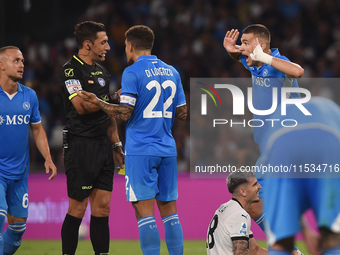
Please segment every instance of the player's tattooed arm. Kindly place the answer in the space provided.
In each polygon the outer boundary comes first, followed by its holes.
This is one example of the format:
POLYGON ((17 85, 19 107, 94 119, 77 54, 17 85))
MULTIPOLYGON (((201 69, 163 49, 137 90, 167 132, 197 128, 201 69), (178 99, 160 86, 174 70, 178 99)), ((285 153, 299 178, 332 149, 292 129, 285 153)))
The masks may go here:
POLYGON ((249 254, 248 251, 248 241, 246 240, 233 240, 233 254, 236 255, 245 255, 249 254))
POLYGON ((96 105, 97 105, 105 112, 109 115, 119 120, 126 121, 130 118, 134 110, 134 107, 126 105, 121 105, 123 104, 117 105, 109 104, 101 100, 97 100, 96 105))
POLYGON ((185 105, 181 106, 176 108, 176 116, 178 119, 183 121, 184 120, 187 118, 187 106, 185 105))
POLYGON ((126 105, 121 105, 123 104, 117 105, 113 104, 109 104, 103 101, 96 97, 96 95, 92 93, 84 91, 78 91, 77 89, 75 90, 79 97, 89 102, 98 106, 105 112, 112 117, 119 120, 126 121, 130 118, 134 110, 134 107, 126 105))

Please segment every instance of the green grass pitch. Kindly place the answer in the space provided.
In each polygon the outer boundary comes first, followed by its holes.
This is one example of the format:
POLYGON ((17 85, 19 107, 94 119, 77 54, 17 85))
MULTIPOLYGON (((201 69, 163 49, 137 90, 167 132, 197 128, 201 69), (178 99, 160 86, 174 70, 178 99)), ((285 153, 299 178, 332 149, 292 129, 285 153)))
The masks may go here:
MULTIPOLYGON (((16 255, 61 255, 61 241, 55 240, 23 240, 21 246, 16 253, 16 255)), ((110 244, 110 254, 121 255, 142 255, 138 239, 129 241, 124 240, 112 240, 110 244)), ((206 255, 205 241, 202 240, 198 241, 184 240, 184 255, 206 255)), ((92 248, 90 241, 86 240, 81 240, 78 244, 76 255, 90 255, 94 254, 92 248)), ((297 247, 306 255, 308 254, 303 242, 297 242, 297 247)), ((166 246, 164 241, 162 241, 161 246, 161 250, 160 254, 168 254, 167 251, 166 246)), ((258 245, 267 248, 266 241, 257 241, 258 245)))

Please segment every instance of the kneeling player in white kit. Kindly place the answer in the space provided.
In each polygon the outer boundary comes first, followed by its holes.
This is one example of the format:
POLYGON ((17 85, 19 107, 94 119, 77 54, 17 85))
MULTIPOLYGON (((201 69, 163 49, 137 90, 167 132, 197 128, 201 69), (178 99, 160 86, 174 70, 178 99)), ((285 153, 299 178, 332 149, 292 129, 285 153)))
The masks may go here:
POLYGON ((229 191, 232 195, 232 199, 226 203, 222 204, 216 211, 214 216, 209 226, 207 236, 207 255, 245 255, 247 254, 256 255, 268 254, 268 251, 258 246, 250 229, 251 223, 251 218, 246 211, 252 203, 256 203, 259 202, 259 191, 262 187, 257 181, 255 173, 251 172, 241 172, 239 170, 230 174, 227 179, 227 186, 229 191))

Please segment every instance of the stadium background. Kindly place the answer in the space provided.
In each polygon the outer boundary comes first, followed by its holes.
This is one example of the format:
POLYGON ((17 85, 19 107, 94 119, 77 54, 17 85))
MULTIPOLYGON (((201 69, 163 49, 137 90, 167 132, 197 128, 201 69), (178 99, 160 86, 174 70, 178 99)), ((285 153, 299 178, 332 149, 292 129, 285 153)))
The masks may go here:
MULTIPOLYGON (((156 37, 153 53, 166 62, 174 66, 180 73, 189 106, 190 77, 250 77, 249 72, 240 64, 233 62, 224 49, 222 43, 226 31, 236 27, 240 30, 253 23, 262 23, 268 27, 272 35, 272 47, 279 48, 282 55, 299 64, 305 69, 304 77, 336 78, 340 76, 340 2, 331 0, 202 0, 147 0, 129 1, 71 0, 67 1, 59 0, 50 1, 36 0, 0 0, 0 46, 13 45, 20 47, 25 56, 25 73, 22 83, 34 89, 38 95, 43 123, 48 136, 53 158, 58 168, 59 174, 58 178, 64 178, 62 158, 62 146, 61 131, 66 122, 59 90, 59 75, 61 66, 78 51, 73 34, 75 24, 84 20, 92 20, 106 24, 111 49, 107 55, 104 65, 111 75, 110 91, 114 92, 120 88, 121 73, 127 65, 124 48, 124 33, 131 25, 144 24, 153 29, 156 37)), ((190 136, 189 128, 190 110, 187 122, 176 121, 173 132, 178 148, 178 169, 187 184, 183 183, 183 190, 179 192, 187 193, 185 198, 193 203, 182 202, 191 209, 179 210, 182 221, 194 213, 209 220, 198 223, 206 230, 213 213, 220 204, 229 198, 224 182, 220 180, 209 180, 204 185, 188 177, 190 136), (197 192, 190 189, 192 182, 204 188, 197 192), (195 207, 196 203, 201 203, 204 207, 195 207)), ((231 130, 225 140, 226 147, 224 152, 226 159, 232 159, 238 162, 255 162, 258 152, 253 143, 252 132, 241 136, 231 130)), ((32 143, 31 150, 31 179, 35 185, 30 186, 30 200, 38 205, 40 197, 36 202, 33 194, 41 192, 47 196, 40 201, 46 201, 46 197, 58 194, 67 199, 64 185, 56 187, 51 184, 43 185, 38 184, 47 182, 47 178, 41 178, 38 173, 43 173, 43 159, 32 143)), ((318 84, 308 88, 313 95, 325 96, 339 103, 340 87, 328 87, 318 84)), ((120 137, 124 143, 124 124, 119 122, 120 137)), ((40 206, 36 206, 36 214, 41 215, 40 206)), ((134 221, 132 207, 127 209, 134 221)), ((123 185, 122 191, 116 195, 124 195, 123 185)), ((121 205, 112 203, 113 208, 121 205)))

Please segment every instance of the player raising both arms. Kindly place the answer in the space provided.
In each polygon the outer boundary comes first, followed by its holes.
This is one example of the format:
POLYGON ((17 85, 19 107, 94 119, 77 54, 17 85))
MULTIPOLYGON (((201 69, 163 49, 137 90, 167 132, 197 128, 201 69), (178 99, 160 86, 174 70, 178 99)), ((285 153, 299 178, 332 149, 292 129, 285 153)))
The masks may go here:
MULTIPOLYGON (((223 44, 224 47, 232 58, 237 61, 242 63, 246 69, 250 71, 252 76, 253 100, 253 105, 256 110, 267 110, 271 108, 272 104, 272 94, 273 88, 278 88, 277 94, 278 104, 280 104, 281 98, 281 87, 299 87, 296 78, 302 77, 304 70, 302 67, 295 63, 290 62, 290 60, 284 56, 280 55, 278 48, 270 49, 271 36, 269 31, 264 25, 258 24, 254 24, 244 28, 241 40, 241 45, 236 45, 240 32, 236 29, 227 32, 223 44)), ((260 192, 260 202, 252 205, 248 211, 253 220, 264 230, 264 216, 262 208, 262 192, 260 192)), ((254 139, 256 143, 260 145, 262 138, 266 131, 269 122, 264 121, 268 116, 254 114, 254 119, 260 119, 267 123, 260 128, 254 128, 254 139)), ((299 93, 290 93, 288 98, 300 98, 299 93)), ((262 184, 261 178, 256 179, 262 184)), ((261 155, 256 164, 260 161, 261 155)))

